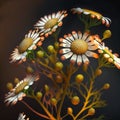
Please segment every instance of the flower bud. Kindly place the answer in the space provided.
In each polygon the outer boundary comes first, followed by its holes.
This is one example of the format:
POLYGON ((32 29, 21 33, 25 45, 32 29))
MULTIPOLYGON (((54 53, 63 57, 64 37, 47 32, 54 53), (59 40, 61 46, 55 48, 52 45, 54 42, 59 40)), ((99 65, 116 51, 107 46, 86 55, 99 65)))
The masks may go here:
POLYGON ((106 90, 110 88, 110 84, 109 83, 105 83, 103 87, 104 90, 106 90))
POLYGON ((77 96, 73 96, 75 97, 72 97, 71 101, 73 105, 78 105, 80 101, 80 98, 77 96))
POLYGON ((6 85, 9 91, 13 89, 13 84, 9 82, 8 81, 7 85, 6 85))
POLYGON ((88 115, 92 115, 91 116, 95 114, 95 109, 94 108, 90 108, 88 111, 88 115))
POLYGON ((100 76, 102 74, 102 70, 101 69, 97 69, 95 72, 95 73, 96 76, 100 76))
POLYGON ((112 35, 110 30, 105 30, 103 34, 103 36, 102 40, 112 37, 110 36, 112 35))
POLYGON ((18 79, 20 78, 15 78, 14 81, 15 84, 18 84, 20 80, 18 79))
POLYGON ((78 83, 80 83, 84 80, 84 76, 81 74, 77 74, 76 78, 75 76, 75 81, 78 83))
POLYGON ((56 98, 51 98, 51 104, 55 106, 56 106, 57 102, 56 98))
POLYGON ((33 67, 28 66, 26 69, 26 71, 29 75, 29 73, 33 73, 35 71, 31 68, 33 67))
POLYGON ((49 45, 47 48, 50 53, 54 53, 55 50, 53 45, 49 45))
POLYGON ((67 113, 71 115, 73 113, 73 109, 70 107, 67 108, 67 113))
POLYGON ((56 82, 58 83, 62 83, 63 82, 63 78, 59 75, 57 75, 56 78, 56 82))
POLYGON ((58 71, 62 70, 63 66, 63 63, 61 62, 56 62, 55 67, 56 70, 58 71))
POLYGON ((49 86, 47 85, 44 86, 46 92, 50 91, 49 90, 49 86))
POLYGON ((36 54, 38 58, 43 58, 44 56, 44 52, 40 50, 39 51, 38 50, 36 54))
POLYGON ((59 42, 56 42, 54 43, 55 49, 59 49, 59 42))
POLYGON ((40 99, 41 99, 43 94, 41 93, 43 92, 37 92, 36 95, 37 98, 40 99))

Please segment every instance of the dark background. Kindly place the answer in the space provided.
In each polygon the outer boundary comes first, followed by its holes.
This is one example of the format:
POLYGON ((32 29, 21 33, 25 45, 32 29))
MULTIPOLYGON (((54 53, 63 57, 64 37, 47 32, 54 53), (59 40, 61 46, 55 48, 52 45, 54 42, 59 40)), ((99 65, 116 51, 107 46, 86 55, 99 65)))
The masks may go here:
MULTIPOLYGON (((112 36, 106 43, 113 51, 114 52, 120 53, 119 45, 119 41, 120 29, 119 31, 120 24, 119 5, 116 1, 108 0, 0 0, 0 120, 17 120, 18 114, 21 112, 25 112, 30 118, 30 120, 40 120, 40 118, 36 117, 34 117, 35 115, 25 107, 25 106, 18 102, 15 106, 9 106, 7 107, 4 103, 4 96, 6 92, 7 94, 6 83, 8 82, 12 82, 15 77, 20 77, 24 74, 24 70, 22 65, 17 66, 19 65, 11 64, 9 63, 9 59, 10 55, 15 47, 17 46, 24 37, 25 34, 31 29, 33 29, 33 25, 39 20, 39 18, 52 13, 52 12, 56 12, 59 10, 67 9, 68 10, 74 7, 79 7, 91 9, 98 11, 104 15, 102 16, 106 16, 110 18, 111 18, 112 22, 110 29, 112 32, 112 36)), ((101 109, 98 111, 100 114, 104 114, 106 117, 107 115, 106 120, 120 120, 120 71, 116 69, 112 69, 108 70, 105 69, 103 76, 104 80, 100 81, 101 82, 108 82, 111 84, 111 88, 107 91, 105 92, 103 96, 106 101, 107 101, 108 105, 108 106, 103 109, 101 109)), ((69 18, 67 22, 66 20, 66 26, 67 30, 62 31, 67 33, 72 31, 70 30, 71 24, 75 21, 69 18)), ((101 26, 103 27, 98 27, 99 30, 106 30, 105 26, 101 26)), ((38 109, 38 106, 34 104, 34 108, 38 109)), ((32 101, 28 101, 32 104, 33 106, 32 101)))

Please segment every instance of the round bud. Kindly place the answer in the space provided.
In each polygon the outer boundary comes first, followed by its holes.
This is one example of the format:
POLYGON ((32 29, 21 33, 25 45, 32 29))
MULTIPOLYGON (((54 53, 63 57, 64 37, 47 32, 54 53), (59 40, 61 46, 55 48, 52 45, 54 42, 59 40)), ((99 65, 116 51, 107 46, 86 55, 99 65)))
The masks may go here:
POLYGON ((101 69, 97 69, 95 72, 95 73, 96 76, 100 76, 102 74, 102 70, 101 69))
POLYGON ((44 56, 44 52, 40 50, 39 51, 38 50, 36 54, 38 58, 43 58, 44 56))
POLYGON ((56 106, 57 102, 56 98, 51 98, 51 104, 55 106, 56 106))
POLYGON ((84 76, 81 74, 77 74, 75 78, 75 80, 77 83, 81 83, 84 79, 84 76))
POLYGON ((49 90, 49 86, 47 85, 44 86, 46 92, 50 91, 49 90))
POLYGON ((43 94, 41 93, 43 92, 37 92, 36 95, 37 98, 40 99, 41 99, 43 94))
POLYGON ((15 84, 18 84, 20 80, 18 79, 20 78, 15 78, 14 81, 15 84))
POLYGON ((29 73, 33 73, 35 71, 31 68, 33 67, 28 66, 26 69, 26 71, 29 75, 29 73))
POLYGON ((56 78, 56 82, 58 83, 62 83, 63 82, 63 78, 59 75, 57 75, 56 78))
POLYGON ((105 83, 103 87, 104 90, 106 90, 110 88, 110 84, 109 83, 105 83))
POLYGON ((8 81, 7 85, 6 85, 9 91, 13 89, 13 84, 9 82, 8 81))
POLYGON ((55 49, 59 49, 59 42, 56 42, 54 43, 55 49))
POLYGON ((70 107, 67 108, 67 113, 71 115, 73 113, 73 109, 70 107))
POLYGON ((55 50, 53 45, 50 45, 47 47, 48 51, 48 52, 53 53, 54 53, 55 50))
POLYGON ((75 97, 72 97, 71 101, 73 105, 78 105, 80 101, 80 98, 77 96, 73 96, 75 97))
POLYGON ((62 70, 63 66, 63 63, 61 62, 56 62, 55 67, 56 70, 58 71, 62 70))
POLYGON ((110 30, 105 30, 103 34, 103 39, 110 38, 112 34, 110 30))
POLYGON ((95 114, 95 109, 94 108, 90 108, 88 111, 88 115, 92 115, 91 116, 95 114))

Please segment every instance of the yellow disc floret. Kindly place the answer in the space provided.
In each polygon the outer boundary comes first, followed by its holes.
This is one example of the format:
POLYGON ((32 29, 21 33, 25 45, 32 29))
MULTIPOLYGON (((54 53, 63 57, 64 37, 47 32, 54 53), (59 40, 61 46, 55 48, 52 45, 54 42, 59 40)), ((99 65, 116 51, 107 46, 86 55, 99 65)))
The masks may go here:
POLYGON ((53 18, 49 20, 48 20, 44 27, 46 29, 47 29, 51 28, 57 24, 58 20, 58 18, 53 18))
POLYGON ((87 42, 83 40, 77 39, 78 40, 74 40, 71 44, 71 51, 75 54, 80 55, 78 54, 83 54, 88 50, 88 46, 87 42))

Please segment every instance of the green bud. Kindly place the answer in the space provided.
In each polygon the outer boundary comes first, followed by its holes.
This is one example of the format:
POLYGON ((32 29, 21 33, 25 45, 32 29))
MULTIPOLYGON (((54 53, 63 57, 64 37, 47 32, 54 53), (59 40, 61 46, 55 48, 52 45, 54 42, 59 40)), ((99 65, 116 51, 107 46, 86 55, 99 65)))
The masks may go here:
POLYGON ((84 76, 81 74, 77 74, 77 77, 76 75, 75 79, 77 83, 81 83, 84 79, 84 76))
POLYGON ((40 50, 39 51, 38 50, 36 54, 38 58, 43 58, 44 56, 44 52, 40 50))
POLYGON ((47 85, 44 86, 46 92, 50 91, 49 90, 49 86, 47 85))
POLYGON ((110 30, 105 30, 103 34, 103 36, 102 40, 109 38, 110 38, 112 34, 110 30))
POLYGON ((61 62, 56 62, 55 67, 56 70, 58 71, 62 70, 63 66, 63 63, 61 62))
POLYGON ((51 104, 55 106, 56 106, 57 102, 56 98, 51 98, 51 104))
POLYGON ((9 91, 13 89, 13 84, 9 82, 8 81, 7 85, 6 85, 9 91))
POLYGON ((18 79, 20 78, 15 78, 14 81, 15 84, 18 84, 20 80, 18 79))
POLYGON ((50 45, 47 47, 48 51, 48 52, 53 53, 55 52, 54 46, 52 45, 50 45))
POLYGON ((41 93, 43 92, 37 92, 36 95, 37 98, 40 99, 41 99, 43 94, 41 93))

